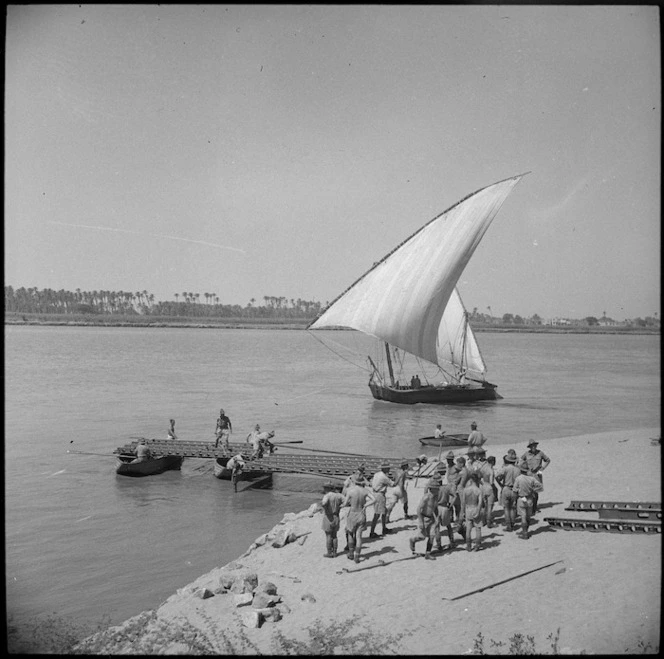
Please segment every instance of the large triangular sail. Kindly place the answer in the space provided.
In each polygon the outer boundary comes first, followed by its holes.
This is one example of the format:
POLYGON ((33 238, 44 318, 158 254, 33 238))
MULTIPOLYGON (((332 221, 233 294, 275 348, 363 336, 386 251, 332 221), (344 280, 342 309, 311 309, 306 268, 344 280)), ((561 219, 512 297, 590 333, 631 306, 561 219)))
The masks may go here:
POLYGON ((470 377, 477 377, 484 378, 486 371, 486 367, 474 334, 467 319, 465 308, 457 289, 455 287, 444 312, 439 326, 436 363, 443 368, 452 367, 454 375, 459 375, 461 371, 468 372, 470 377))
MULTIPOLYGON (((458 324, 460 306, 462 319, 465 311, 454 287, 484 234, 507 197, 524 175, 520 175, 494 184, 472 194, 426 224, 373 267, 343 293, 310 325, 309 330, 336 327, 352 328, 375 337, 429 362, 445 367, 452 352, 458 354, 460 348, 446 336, 447 328, 458 324), (453 301, 450 311, 445 312, 451 297, 453 301)), ((468 354, 473 356, 473 369, 483 373, 484 364, 471 331, 466 337, 468 354)))

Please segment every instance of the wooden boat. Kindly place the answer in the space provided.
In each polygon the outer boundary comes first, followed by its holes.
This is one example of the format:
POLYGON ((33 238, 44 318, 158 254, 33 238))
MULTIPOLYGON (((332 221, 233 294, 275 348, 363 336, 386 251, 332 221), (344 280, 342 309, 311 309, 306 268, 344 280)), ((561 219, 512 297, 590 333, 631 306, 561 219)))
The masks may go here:
MULTIPOLYGON (((249 468, 250 462, 245 462, 245 467, 240 473, 238 479, 240 481, 252 481, 271 474, 271 472, 260 469, 253 469, 249 468)), ((230 457, 217 457, 214 462, 214 477, 224 480, 231 480, 231 470, 225 467, 230 457)))
POLYGON ((369 357, 370 370, 369 387, 374 399, 403 404, 457 404, 500 399, 495 385, 485 380, 486 366, 468 320, 468 315, 455 285, 476 248, 504 201, 523 176, 519 175, 488 186, 468 196, 423 226, 374 265, 339 296, 308 326, 309 330, 348 328, 360 331, 384 344, 375 360, 369 357), (437 370, 432 376, 426 374, 425 366, 437 370), (418 371, 424 375, 423 385, 418 376, 410 375, 418 371))
POLYGON ((151 458, 141 462, 133 462, 135 455, 121 455, 116 458, 116 473, 120 475, 129 476, 146 476, 159 474, 169 470, 180 470, 184 457, 173 455, 169 455, 151 458))
POLYGON ((436 438, 432 436, 423 437, 418 440, 422 445, 429 446, 449 448, 464 448, 468 446, 468 434, 463 433, 461 434, 453 434, 447 435, 447 434, 440 438, 436 438))

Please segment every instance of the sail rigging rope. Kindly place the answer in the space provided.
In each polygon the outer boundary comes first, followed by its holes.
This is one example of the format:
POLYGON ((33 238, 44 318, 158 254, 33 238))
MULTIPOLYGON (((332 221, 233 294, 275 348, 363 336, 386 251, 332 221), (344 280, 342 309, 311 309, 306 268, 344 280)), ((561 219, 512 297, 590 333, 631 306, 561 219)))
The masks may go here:
MULTIPOLYGON (((307 329, 306 331, 316 340, 333 353, 350 364, 366 372, 371 373, 372 371, 364 366, 359 365, 334 350, 327 344, 316 336, 313 332, 307 329)), ((348 348, 339 343, 332 341, 334 343, 348 350, 348 348)))

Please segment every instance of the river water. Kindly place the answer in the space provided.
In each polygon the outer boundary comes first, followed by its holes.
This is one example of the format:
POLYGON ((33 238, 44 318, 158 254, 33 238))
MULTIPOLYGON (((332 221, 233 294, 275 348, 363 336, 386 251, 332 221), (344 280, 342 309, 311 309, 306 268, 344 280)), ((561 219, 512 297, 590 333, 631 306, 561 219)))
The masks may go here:
POLYGON ((255 538, 275 525, 286 512, 302 510, 321 497, 317 494, 281 490, 233 492, 229 483, 212 477, 209 461, 186 459, 181 470, 139 479, 116 476, 112 451, 137 436, 166 438, 169 418, 175 418, 179 439, 212 440, 218 411, 222 406, 233 423, 233 440, 242 442, 255 423, 276 431, 275 440, 302 440, 305 447, 413 458, 422 452, 418 437, 431 434, 437 422, 449 432, 467 432, 472 419, 489 438, 489 447, 537 437, 546 451, 546 441, 559 437, 641 427, 658 427, 661 421, 660 337, 651 335, 477 334, 493 381, 504 400, 464 406, 400 406, 373 400, 367 387, 366 356, 372 349, 367 338, 355 332, 315 332, 325 345, 303 330, 240 330, 188 328, 118 328, 5 326, 5 536, 7 613, 17 622, 54 613, 81 622, 97 623, 106 615, 113 624, 158 605, 177 589, 242 554, 255 538), (73 454, 67 450, 87 451, 104 455, 73 454))

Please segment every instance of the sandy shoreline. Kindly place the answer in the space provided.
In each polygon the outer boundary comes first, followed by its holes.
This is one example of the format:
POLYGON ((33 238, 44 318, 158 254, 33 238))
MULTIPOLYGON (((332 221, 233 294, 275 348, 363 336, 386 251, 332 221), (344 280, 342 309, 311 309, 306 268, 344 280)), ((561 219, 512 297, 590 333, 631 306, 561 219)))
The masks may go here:
MULTIPOLYGON (((276 549, 269 542, 251 549, 231 564, 213 570, 178 591, 148 615, 144 613, 87 640, 81 649, 93 654, 190 654, 188 644, 169 639, 178 627, 196 628, 219 653, 228 653, 221 636, 242 633, 263 653, 273 654, 272 638, 277 631, 289 638, 308 640, 306 629, 319 621, 324 625, 357 617, 356 631, 363 628, 385 637, 407 634, 388 651, 400 654, 458 654, 470 651, 479 632, 484 636, 484 651, 491 654, 490 638, 507 644, 500 650, 504 654, 514 632, 534 636, 537 653, 551 653, 552 636, 560 629, 558 648, 572 653, 640 653, 640 643, 660 646, 661 534, 626 534, 555 530, 542 520, 549 516, 594 518, 597 514, 565 512, 571 500, 632 501, 661 501, 661 448, 650 440, 661 435, 659 427, 588 435, 543 441, 539 446, 551 459, 540 500, 543 509, 531 530, 532 538, 526 542, 498 527, 483 530, 484 551, 469 554, 459 542, 455 551, 439 554, 434 562, 418 558, 390 563, 394 559, 409 556, 408 539, 415 530, 415 521, 403 519, 401 505, 396 505, 391 526, 397 532, 364 543, 361 565, 352 564, 343 553, 335 559, 324 558, 325 544, 320 512, 288 513, 275 529, 287 527, 306 538, 276 549), (241 616, 245 608, 236 608, 233 594, 219 594, 202 600, 195 591, 218 589, 221 575, 242 571, 255 572, 260 582, 272 581, 289 610, 278 623, 267 622, 257 629, 242 627, 241 616), (549 566, 460 599, 452 599, 468 592, 553 563, 549 566)), ((409 482, 410 511, 414 511, 423 491, 424 480, 409 482)), ((496 448, 497 462, 510 446, 520 455, 525 451, 525 442, 496 448)), ((343 520, 338 545, 344 547, 343 520)), ((495 507, 502 521, 502 507, 495 507)))

